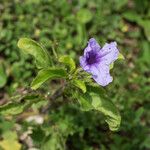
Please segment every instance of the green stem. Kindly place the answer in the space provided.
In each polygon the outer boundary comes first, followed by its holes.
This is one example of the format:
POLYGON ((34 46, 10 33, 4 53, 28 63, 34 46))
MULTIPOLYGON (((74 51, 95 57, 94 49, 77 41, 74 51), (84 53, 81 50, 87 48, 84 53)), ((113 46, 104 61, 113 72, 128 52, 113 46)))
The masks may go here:
POLYGON ((54 47, 54 44, 52 47, 53 56, 54 55, 57 60, 58 58, 58 56, 54 47))

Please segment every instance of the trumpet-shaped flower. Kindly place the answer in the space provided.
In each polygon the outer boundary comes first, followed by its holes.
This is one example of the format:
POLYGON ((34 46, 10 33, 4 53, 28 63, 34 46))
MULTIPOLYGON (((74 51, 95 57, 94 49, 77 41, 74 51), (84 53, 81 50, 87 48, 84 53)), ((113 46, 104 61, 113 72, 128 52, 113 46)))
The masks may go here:
POLYGON ((107 43, 101 48, 100 46, 94 38, 91 38, 88 43, 87 47, 84 49, 84 53, 83 56, 80 57, 80 64, 83 69, 84 70, 89 73, 92 74, 93 79, 99 84, 99 85, 104 86, 108 85, 113 79, 111 75, 110 74, 110 64, 114 62, 118 57, 119 53, 119 51, 117 48, 117 43, 115 42, 107 43))

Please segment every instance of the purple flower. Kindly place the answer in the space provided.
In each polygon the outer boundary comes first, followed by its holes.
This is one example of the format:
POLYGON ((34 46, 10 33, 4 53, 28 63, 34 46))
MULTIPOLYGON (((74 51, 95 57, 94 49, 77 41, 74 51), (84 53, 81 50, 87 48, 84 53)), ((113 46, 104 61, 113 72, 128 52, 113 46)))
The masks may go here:
POLYGON ((119 52, 117 48, 117 43, 115 42, 107 43, 101 48, 100 46, 94 38, 91 38, 88 43, 88 45, 85 49, 84 51, 84 55, 80 57, 80 64, 81 66, 86 72, 91 73, 93 78, 99 85, 104 86, 108 85, 113 80, 112 76, 110 76, 109 68, 111 63, 112 63, 118 58, 119 52))

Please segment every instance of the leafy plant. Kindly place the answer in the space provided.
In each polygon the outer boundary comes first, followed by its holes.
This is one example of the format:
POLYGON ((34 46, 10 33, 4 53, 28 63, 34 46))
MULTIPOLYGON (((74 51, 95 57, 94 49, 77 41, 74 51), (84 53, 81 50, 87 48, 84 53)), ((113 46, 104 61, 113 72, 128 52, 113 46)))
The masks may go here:
MULTIPOLYGON (((59 149, 84 150, 107 149, 114 150, 118 149, 125 150, 144 150, 150 148, 149 135, 149 101, 150 97, 149 74, 149 68, 150 64, 149 57, 150 48, 149 37, 149 19, 150 15, 149 4, 149 0, 132 0, 95 0, 91 1, 81 0, 26 0, 22 1, 16 0, 1 0, 0 7, 0 99, 0 149, 11 150, 16 148, 21 150, 32 149, 41 149, 52 150, 59 149), (78 58, 86 44, 88 38, 93 37, 103 45, 106 41, 111 41, 116 40, 120 49, 124 53, 125 59, 124 63, 113 63, 110 67, 110 71, 114 78, 113 84, 111 84, 105 88, 101 88, 91 80, 91 76, 78 67, 78 58), (45 59, 38 63, 30 49, 25 50, 17 48, 17 40, 21 37, 31 37, 36 49, 42 48, 41 52, 45 59), (40 72, 47 69, 54 70, 56 69, 65 71, 65 76, 50 77, 49 79, 40 81, 40 86, 36 89, 32 88, 32 84, 40 72), (118 132, 110 132, 106 121, 110 118, 115 126, 119 119, 118 111, 108 112, 107 106, 104 102, 112 103, 112 107, 118 108, 121 115, 121 125, 118 132), (49 59, 49 62, 39 66, 44 61, 49 59), (91 91, 94 87, 95 92, 91 91), (45 51, 48 57, 44 55, 45 51)), ((116 128, 110 124, 112 128, 116 128)))
MULTIPOLYGON (((111 100, 107 97, 106 92, 96 85, 92 85, 93 83, 91 79, 89 81, 85 79, 81 81, 82 75, 89 77, 89 75, 80 68, 76 68, 76 65, 72 58, 68 56, 61 56, 55 60, 56 64, 54 64, 53 59, 50 60, 49 54, 47 52, 42 46, 33 40, 25 38, 21 38, 18 42, 18 47, 22 50, 35 57, 36 65, 39 70, 36 77, 33 80, 31 84, 31 89, 36 90, 41 87, 46 82, 51 80, 55 80, 60 79, 63 83, 58 90, 54 91, 54 94, 50 96, 50 100, 47 105, 42 107, 42 113, 46 114, 49 110, 51 105, 56 105, 58 97, 62 97, 62 103, 64 100, 64 96, 66 100, 67 98, 68 103, 71 103, 75 105, 79 105, 79 108, 83 111, 89 111, 93 110, 98 112, 104 115, 106 121, 109 126, 110 130, 114 131, 118 130, 121 122, 121 117, 117 109, 111 100)), ((35 93, 32 90, 32 94, 28 93, 24 96, 20 96, 20 100, 8 103, 4 105, 0 106, 0 114, 5 116, 12 115, 17 115, 21 113, 30 107, 34 104, 44 99, 44 95, 33 94, 35 93)), ((53 145, 54 149, 62 149, 62 147, 55 147, 56 141, 59 141, 59 131, 58 134, 49 134, 48 141, 46 139, 44 145, 42 149, 47 149, 46 143, 53 145), (50 140, 49 138, 53 138, 50 140)))

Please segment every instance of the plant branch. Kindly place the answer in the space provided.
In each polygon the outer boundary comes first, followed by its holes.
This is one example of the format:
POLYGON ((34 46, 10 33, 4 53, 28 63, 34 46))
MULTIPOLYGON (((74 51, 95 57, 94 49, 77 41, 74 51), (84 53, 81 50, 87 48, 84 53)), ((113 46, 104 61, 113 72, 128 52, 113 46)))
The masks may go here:
POLYGON ((48 98, 49 102, 48 103, 45 107, 42 108, 41 112, 42 114, 46 114, 50 108, 51 107, 53 107, 51 106, 56 104, 56 101, 55 100, 61 96, 62 96, 62 94, 64 90, 64 84, 63 86, 58 89, 57 89, 55 93, 49 97, 48 98))

